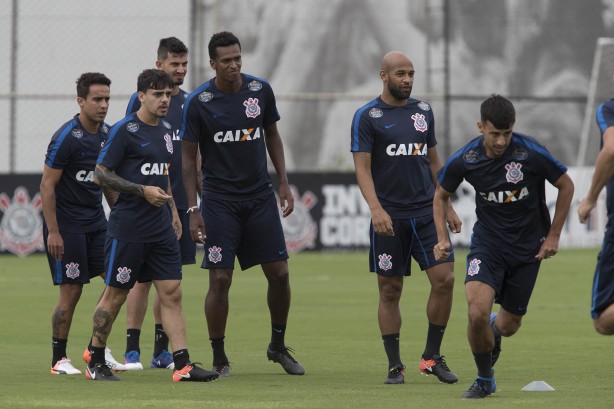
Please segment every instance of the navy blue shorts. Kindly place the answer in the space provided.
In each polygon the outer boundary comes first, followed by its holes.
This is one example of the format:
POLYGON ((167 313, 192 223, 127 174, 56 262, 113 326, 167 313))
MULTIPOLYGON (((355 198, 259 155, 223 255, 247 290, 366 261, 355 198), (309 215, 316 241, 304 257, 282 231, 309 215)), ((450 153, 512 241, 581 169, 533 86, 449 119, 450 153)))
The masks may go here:
MULTIPOLYGON (((481 281, 491 286, 495 291, 495 302, 501 305, 504 310, 516 315, 525 315, 536 281, 541 262, 534 259, 534 255, 522 257, 515 253, 504 245, 489 243, 478 244, 474 235, 467 258, 465 283, 472 281, 481 281)), ((534 254, 538 254, 539 248, 536 248, 534 254)))
POLYGON ((131 289, 137 281, 142 282, 154 280, 182 280, 182 268, 178 240, 173 236, 169 236, 158 242, 143 243, 129 242, 107 237, 105 248, 105 259, 106 283, 111 287, 131 289))
POLYGON ((605 309, 610 305, 614 303, 614 241, 604 240, 601 250, 598 256, 594 275, 592 291, 591 314, 592 318, 598 318, 605 309))
POLYGON ((289 259, 275 195, 271 193, 270 195, 250 200, 233 200, 214 198, 203 196, 201 204, 201 212, 205 222, 206 238, 204 259, 202 263, 202 268, 209 269, 216 269, 220 268, 233 269, 236 255, 242 270, 264 263, 289 259))
POLYGON ((436 230, 432 215, 418 217, 407 219, 392 219, 395 236, 385 236, 375 235, 372 223, 370 229, 370 251, 369 255, 370 271, 384 276, 411 276, 411 258, 414 258, 422 270, 426 270, 440 264, 454 261, 453 248, 447 260, 435 261, 433 249, 438 242, 436 230))
POLYGON ((196 243, 192 240, 191 235, 189 229, 189 214, 186 213, 188 209, 178 209, 178 213, 182 226, 182 235, 179 240, 179 244, 181 255, 181 261, 182 265, 195 264, 196 262, 196 243))
MULTIPOLYGON (((52 257, 47 253, 48 261, 53 282, 54 285, 67 284, 85 284, 89 283, 91 278, 98 276, 104 272, 104 246, 106 234, 106 229, 85 233, 69 233, 60 231, 64 244, 64 254, 61 261, 52 257)), ((47 245, 48 230, 46 224, 43 227, 43 234, 46 249, 47 245)))

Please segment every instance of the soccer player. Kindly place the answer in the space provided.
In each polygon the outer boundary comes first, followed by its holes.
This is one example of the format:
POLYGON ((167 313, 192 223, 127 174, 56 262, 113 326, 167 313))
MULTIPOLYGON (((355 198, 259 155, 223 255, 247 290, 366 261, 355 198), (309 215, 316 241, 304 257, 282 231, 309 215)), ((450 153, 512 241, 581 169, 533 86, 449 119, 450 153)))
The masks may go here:
MULTIPOLYGON (((182 226, 182 235, 179 241, 182 265, 195 264, 196 260, 196 243, 192 241, 189 231, 189 216, 187 212, 187 202, 182 180, 182 168, 181 141, 178 135, 181 122, 183 105, 188 94, 180 88, 187 73, 188 65, 188 50, 184 43, 175 37, 160 39, 155 66, 170 75, 174 83, 167 115, 164 120, 171 125, 173 150, 169 173, 173 197, 182 226)), ((125 356, 125 365, 128 370, 137 369, 143 369, 140 359, 140 334, 147 307, 151 281, 136 283, 127 298, 127 340, 125 356)), ((173 368, 173 359, 168 350, 168 338, 161 323, 159 297, 155 292, 154 299, 155 337, 153 355, 151 361, 151 368, 173 368)), ((134 92, 130 100, 127 109, 126 115, 136 112, 141 106, 138 96, 138 92, 134 92)), ((201 187, 197 182, 197 190, 201 187)))
POLYGON ((587 195, 581 202, 577 211, 581 223, 587 223, 591 212, 595 208, 600 191, 606 186, 606 205, 608 218, 601 250, 598 256, 593 281, 591 313, 595 330, 599 333, 605 335, 614 335, 614 177, 614 99, 609 99, 598 107, 596 117, 601 133, 601 149, 597 157, 591 184, 587 195))
MULTIPOLYGON (((429 250, 438 241, 433 221, 432 200, 436 184, 436 172, 442 166, 436 148, 433 110, 428 103, 410 97, 414 81, 415 70, 412 61, 401 52, 393 51, 384 55, 380 72, 383 88, 381 95, 356 111, 352 122, 351 145, 358 185, 371 211, 369 270, 376 273, 379 291, 378 320, 388 362, 388 374, 385 384, 404 384, 405 367, 400 357, 399 343, 401 324, 400 300, 405 276, 411 275, 411 257, 415 259, 422 270, 426 270, 431 286, 427 307, 428 328, 426 346, 419 365, 422 374, 433 374, 444 383, 455 383, 459 379, 449 368, 440 352, 440 348, 451 310, 454 284, 453 255, 437 262, 429 250)), ((461 222, 451 206, 449 212, 451 230, 460 233, 461 222)))
POLYGON ((476 213, 477 217, 467 258, 465 289, 468 305, 468 339, 478 371, 476 379, 462 397, 472 399, 486 397, 496 391, 493 366, 499 357, 502 336, 509 337, 517 332, 525 315, 541 262, 558 253, 559 239, 573 196, 574 186, 565 166, 558 161, 541 145, 531 137, 514 132, 515 110, 511 101, 499 95, 492 95, 481 104, 481 117, 477 124, 481 136, 475 138, 448 159, 438 176, 439 185, 436 191, 433 204, 439 242, 432 248, 437 260, 446 259, 450 253, 450 244, 445 224, 446 216, 445 204, 464 179, 475 188, 476 213), (554 216, 551 222, 545 196, 545 180, 558 189, 554 216), (500 304, 499 312, 490 313, 494 302, 500 304))
POLYGON ((114 321, 130 290, 136 281, 151 278, 160 298, 162 323, 169 338, 173 351, 174 368, 173 381, 209 381, 217 378, 219 374, 202 369, 190 362, 186 339, 185 321, 181 304, 182 296, 180 287, 182 271, 178 240, 181 236, 181 225, 172 196, 168 172, 174 150, 172 142, 172 126, 162 119, 167 113, 174 84, 172 78, 162 70, 148 69, 139 74, 137 85, 141 106, 139 110, 123 119, 114 125, 98 158, 95 173, 96 181, 104 188, 120 192, 110 214, 105 249, 105 266, 107 287, 94 312, 91 359, 86 370, 86 377, 92 380, 113 381, 120 380, 109 369, 102 358, 105 345, 114 321))
POLYGON ((213 367, 222 377, 230 375, 229 360, 223 347, 229 306, 228 296, 231 285, 236 255, 243 270, 259 264, 268 280, 267 296, 272 328, 271 341, 267 349, 268 359, 280 364, 289 375, 304 375, 304 368, 291 355, 285 344, 285 335, 291 296, 285 240, 270 177, 267 170, 267 150, 279 178, 279 200, 283 217, 290 215, 294 207, 294 201, 288 185, 282 141, 276 123, 280 119, 271 85, 264 80, 242 73, 241 44, 230 31, 213 34, 208 46, 211 67, 215 70, 216 77, 206 82, 189 95, 185 103, 181 131, 183 158, 183 179, 189 207, 191 236, 194 241, 202 240, 205 244, 205 255, 202 267, 209 270, 209 287, 205 300, 205 312, 213 354, 213 367), (202 156, 203 191, 200 213, 197 206, 195 161, 198 147, 202 156))
MULTIPOLYGON (((77 102, 81 110, 74 118, 62 125, 54 134, 48 147, 40 188, 44 215, 44 238, 53 284, 59 287, 59 300, 52 316, 52 353, 51 374, 81 374, 73 365, 66 352, 67 341, 75 309, 83 290, 83 284, 89 283, 91 278, 102 275, 104 270, 104 244, 107 224, 102 205, 102 190, 94 183, 93 174, 97 156, 109 130, 104 121, 109 106, 111 81, 103 73, 83 73, 77 80, 77 102)), ((125 369, 110 355, 110 350, 106 349, 105 353, 108 366, 118 370, 125 369)))

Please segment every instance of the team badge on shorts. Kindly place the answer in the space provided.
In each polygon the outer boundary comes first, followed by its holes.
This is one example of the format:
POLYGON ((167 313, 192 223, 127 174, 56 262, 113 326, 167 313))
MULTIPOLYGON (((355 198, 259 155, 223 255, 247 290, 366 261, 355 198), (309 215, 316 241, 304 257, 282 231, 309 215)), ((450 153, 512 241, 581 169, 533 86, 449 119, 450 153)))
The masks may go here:
POLYGON ((172 154, 173 153, 173 149, 172 138, 169 134, 165 134, 164 137, 165 142, 166 140, 166 147, 168 152, 172 154))
POLYGON ((73 279, 77 278, 80 274, 79 265, 78 263, 70 262, 70 263, 66 265, 66 275, 68 278, 73 279))
POLYGON ((221 261, 222 259, 222 255, 221 253, 222 249, 216 246, 212 246, 214 247, 209 248, 209 253, 208 257, 209 261, 213 263, 217 263, 221 261))
POLYGON ((523 180, 523 174, 521 170, 522 166, 521 164, 513 162, 510 163, 506 165, 505 166, 505 167, 507 171, 506 176, 506 180, 511 183, 515 184, 523 180))
POLYGON ((467 272, 468 276, 473 276, 478 274, 480 268, 479 266, 481 262, 481 260, 474 258, 469 262, 469 266, 467 272))
POLYGON ((74 129, 72 130, 72 134, 75 138, 79 139, 83 136, 83 132, 79 129, 74 129))
POLYGON ((381 270, 386 271, 391 269, 392 268, 392 264, 391 260, 392 256, 384 253, 378 256, 379 260, 378 265, 381 270))
POLYGON ((119 267, 118 269, 118 273, 116 277, 117 281, 122 284, 126 284, 130 281, 130 277, 131 269, 130 269, 126 267, 119 267))
POLYGON ((428 126, 424 115, 419 113, 416 113, 410 117, 414 120, 414 126, 417 131, 421 132, 425 132, 428 128, 428 126))
POLYGON ((260 115, 260 108, 258 105, 259 100, 256 98, 248 98, 247 100, 243 102, 243 104, 246 108, 245 112, 247 117, 250 118, 255 118, 260 115))

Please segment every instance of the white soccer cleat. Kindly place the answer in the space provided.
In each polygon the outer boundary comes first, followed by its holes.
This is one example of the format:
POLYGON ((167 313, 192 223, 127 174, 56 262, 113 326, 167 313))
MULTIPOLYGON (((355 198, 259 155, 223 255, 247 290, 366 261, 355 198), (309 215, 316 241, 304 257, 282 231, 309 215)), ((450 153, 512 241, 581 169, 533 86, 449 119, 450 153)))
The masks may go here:
POLYGON ((71 360, 65 357, 58 361, 57 361, 55 365, 51 368, 50 373, 57 375, 68 375, 81 374, 81 371, 77 369, 71 364, 71 360))
POLYGON ((105 360, 108 367, 113 371, 120 372, 127 371, 128 369, 125 364, 120 363, 112 356, 111 351, 107 346, 105 349, 105 360))

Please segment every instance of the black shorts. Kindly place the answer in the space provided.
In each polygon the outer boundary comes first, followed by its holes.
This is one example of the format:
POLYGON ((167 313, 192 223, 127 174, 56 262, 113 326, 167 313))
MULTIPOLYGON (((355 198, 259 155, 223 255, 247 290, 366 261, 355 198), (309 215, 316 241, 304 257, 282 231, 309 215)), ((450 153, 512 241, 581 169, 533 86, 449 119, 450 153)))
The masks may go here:
MULTIPOLYGON (((53 282, 54 285, 67 284, 85 284, 89 283, 91 278, 101 275, 104 271, 104 246, 106 234, 106 228, 92 232, 84 233, 71 233, 60 230, 60 234, 64 242, 64 253, 62 259, 58 260, 54 258, 47 253, 47 257, 53 282)), ((47 245, 48 230, 46 224, 43 227, 43 234, 46 249, 47 245)))
POLYGON ((591 307, 591 314, 592 318, 598 318, 601 314, 609 305, 614 304, 614 241, 604 240, 601 250, 598 256, 593 281, 591 307))
POLYGON ((204 195, 201 204, 201 212, 204 218, 206 234, 205 253, 201 268, 210 269, 222 268, 233 269, 236 255, 242 270, 264 263, 288 259, 288 254, 281 222, 279 209, 274 194, 272 193, 266 196, 254 199, 244 200, 231 200, 208 197, 204 195))
POLYGON ((436 261, 434 256, 433 249, 438 242, 436 230, 432 215, 406 219, 392 219, 395 236, 382 236, 374 234, 373 225, 370 226, 370 251, 369 255, 370 271, 384 276, 411 276, 411 258, 414 258, 422 270, 426 270, 439 264, 450 262, 454 262, 454 253, 452 249, 447 260, 436 261))
MULTIPOLYGON (((507 311, 516 315, 525 315, 531 295, 535 285, 541 262, 531 256, 521 257, 503 244, 487 242, 480 243, 473 237, 469 253, 467 258, 465 283, 472 281, 481 281, 491 286, 495 291, 495 302, 507 311)), ((538 254, 538 247, 534 254, 538 254)))
POLYGON ((133 287, 136 282, 145 282, 153 280, 182 280, 182 268, 178 242, 174 236, 169 236, 158 242, 143 243, 129 242, 107 237, 105 248, 105 259, 106 283, 112 287, 129 289, 133 287))

